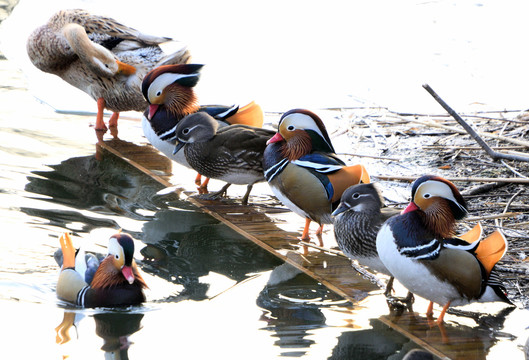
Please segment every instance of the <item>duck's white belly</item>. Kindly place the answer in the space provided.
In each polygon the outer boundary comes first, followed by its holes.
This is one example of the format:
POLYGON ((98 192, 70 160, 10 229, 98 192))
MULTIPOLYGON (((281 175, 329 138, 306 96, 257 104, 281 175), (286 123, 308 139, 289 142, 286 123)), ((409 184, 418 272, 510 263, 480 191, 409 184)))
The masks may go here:
POLYGON ((190 168, 190 166, 185 158, 184 149, 181 149, 178 153, 173 155, 175 145, 168 141, 161 140, 156 134, 151 127, 149 122, 145 116, 142 116, 142 126, 143 132, 145 136, 154 147, 170 159, 186 167, 190 168))
POLYGON ((412 293, 441 305, 444 305, 451 301, 453 306, 463 305, 468 303, 469 301, 461 297, 456 288, 447 282, 441 280, 432 274, 426 266, 420 262, 409 257, 400 254, 394 241, 393 234, 388 225, 383 225, 377 236, 377 249, 380 259, 392 275, 404 286, 412 293))

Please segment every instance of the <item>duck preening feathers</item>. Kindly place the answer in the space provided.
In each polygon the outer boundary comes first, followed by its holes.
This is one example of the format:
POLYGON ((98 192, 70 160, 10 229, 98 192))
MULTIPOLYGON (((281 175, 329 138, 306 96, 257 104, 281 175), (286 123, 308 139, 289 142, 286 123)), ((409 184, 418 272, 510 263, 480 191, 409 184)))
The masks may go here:
POLYGON ((94 15, 82 9, 60 10, 50 18, 47 23, 34 30, 27 40, 27 52, 31 61, 38 69, 58 76, 73 86, 85 92, 97 101, 98 107, 95 130, 106 130, 107 128, 103 121, 103 109, 110 109, 113 113, 109 122, 109 126, 116 126, 120 111, 144 111, 148 104, 141 93, 141 83, 145 75, 154 68, 166 64, 186 63, 190 58, 189 52, 184 48, 171 54, 165 54, 158 45, 171 40, 170 38, 147 35, 107 17, 94 15))

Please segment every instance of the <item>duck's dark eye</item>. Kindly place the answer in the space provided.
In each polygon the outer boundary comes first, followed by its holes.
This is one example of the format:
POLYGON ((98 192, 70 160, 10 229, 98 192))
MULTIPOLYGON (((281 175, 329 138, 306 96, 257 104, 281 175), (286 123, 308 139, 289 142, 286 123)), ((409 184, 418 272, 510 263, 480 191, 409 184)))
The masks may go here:
POLYGON ((158 91, 156 94, 156 96, 160 96, 161 95, 161 91, 158 91))
POLYGON ((119 255, 117 253, 115 256, 115 259, 119 260, 117 259, 119 259, 119 255))
POLYGON ((189 131, 189 128, 184 128, 186 129, 183 129, 182 133, 185 135, 189 133, 190 129, 189 131))
POLYGON ((432 196, 428 193, 427 193, 422 196, 426 199, 427 199, 431 197, 432 196))
POLYGON ((292 131, 296 128, 292 125, 291 125, 287 127, 287 128, 288 131, 292 131))
POLYGON ((358 193, 354 193, 352 197, 354 199, 358 199, 360 196, 360 194, 358 193))

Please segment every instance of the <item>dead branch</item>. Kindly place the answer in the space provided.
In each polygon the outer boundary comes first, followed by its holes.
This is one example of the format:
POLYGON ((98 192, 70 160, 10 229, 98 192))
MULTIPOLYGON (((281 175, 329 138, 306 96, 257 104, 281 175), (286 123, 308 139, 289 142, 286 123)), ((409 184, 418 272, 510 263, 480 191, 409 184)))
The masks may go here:
POLYGON ((516 175, 523 178, 527 178, 528 177, 524 175, 519 172, 515 169, 509 165, 503 160, 501 160, 501 163, 510 170, 516 175))
POLYGON ((519 161, 529 162, 529 157, 501 153, 496 151, 492 150, 489 146, 473 128, 467 123, 448 105, 438 96, 438 94, 427 84, 422 85, 446 111, 450 114, 485 151, 492 159, 496 161, 500 159, 516 160, 519 161))
POLYGON ((512 268, 499 265, 497 265, 493 268, 496 270, 504 272, 508 272, 518 274, 529 275, 529 269, 512 268))
MULTIPOLYGON (((505 206, 504 211, 503 209, 503 214, 506 214, 509 209, 509 208, 516 197, 523 192, 524 189, 521 189, 513 195, 509 200, 505 206)), ((496 226, 501 228, 503 225, 503 219, 501 218, 496 218, 495 221, 496 226)))
MULTIPOLYGON (((427 149, 433 149, 454 150, 481 150, 481 148, 477 146, 460 146, 438 145, 422 145, 422 148, 427 149)), ((492 147, 493 150, 514 150, 525 149, 525 146, 501 146, 497 147, 492 147)))
MULTIPOLYGON (((427 126, 439 128, 449 130, 449 131, 461 134, 469 134, 464 130, 453 127, 440 124, 433 121, 427 121, 416 119, 407 119, 407 121, 420 124, 427 126)), ((480 136, 493 139, 497 139, 519 145, 528 148, 529 146, 529 142, 521 140, 498 135, 484 132, 479 132, 480 136)))
POLYGON ((515 217, 522 214, 524 214, 520 212, 507 212, 509 213, 494 214, 490 215, 476 216, 465 218, 465 221, 472 221, 472 222, 476 221, 487 220, 491 220, 498 219, 515 217))
POLYGON ((388 157, 369 155, 363 154, 345 153, 337 153, 337 155, 349 156, 358 157, 363 157, 377 159, 393 161, 401 162, 399 158, 388 157))
POLYGON ((462 195, 465 196, 475 195, 482 194, 489 191, 497 188, 502 187, 507 185, 507 183, 491 182, 493 183, 486 183, 481 185, 475 186, 462 192, 462 195))
MULTIPOLYGON (((443 177, 446 179, 453 182, 486 182, 484 183, 493 182, 507 183, 518 184, 529 184, 529 179, 521 178, 497 178, 475 177, 443 177)), ((404 176, 395 176, 375 175, 371 175, 371 177, 376 178, 380 180, 399 181, 406 181, 411 182, 415 181, 418 177, 404 176)))

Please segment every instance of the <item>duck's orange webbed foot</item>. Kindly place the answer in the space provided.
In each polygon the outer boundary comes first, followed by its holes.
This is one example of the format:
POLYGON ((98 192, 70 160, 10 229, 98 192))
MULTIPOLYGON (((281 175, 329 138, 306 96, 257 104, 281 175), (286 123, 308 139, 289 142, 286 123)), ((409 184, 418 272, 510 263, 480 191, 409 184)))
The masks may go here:
MULTIPOLYGON (((200 184, 201 185, 197 187, 197 192, 198 190, 199 194, 207 194, 209 193, 208 188, 209 178, 207 178, 200 184)), ((200 176, 199 174, 197 177, 197 179, 199 175, 200 176)), ((196 179, 195 182, 196 184, 196 179)))

